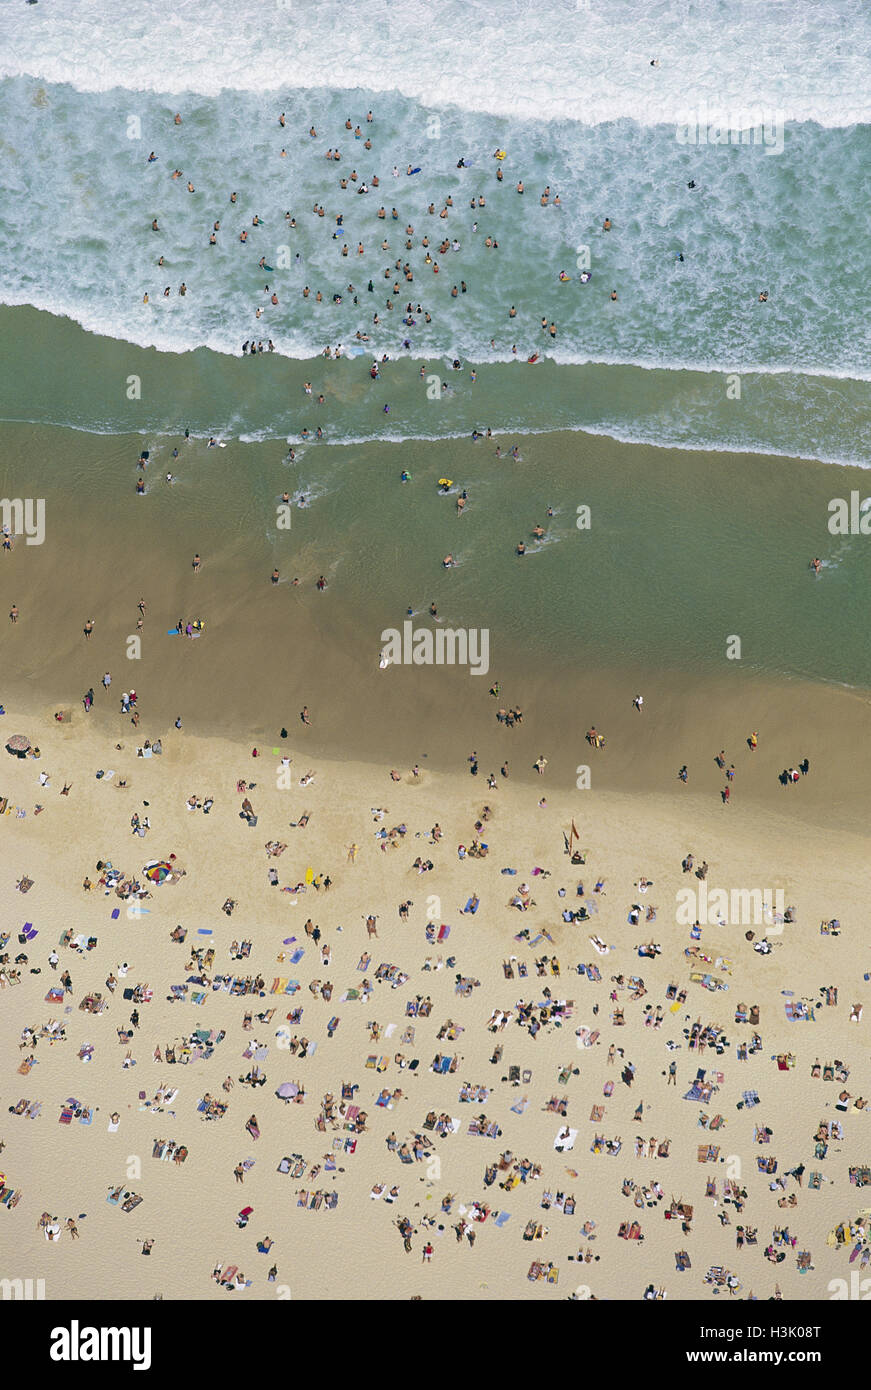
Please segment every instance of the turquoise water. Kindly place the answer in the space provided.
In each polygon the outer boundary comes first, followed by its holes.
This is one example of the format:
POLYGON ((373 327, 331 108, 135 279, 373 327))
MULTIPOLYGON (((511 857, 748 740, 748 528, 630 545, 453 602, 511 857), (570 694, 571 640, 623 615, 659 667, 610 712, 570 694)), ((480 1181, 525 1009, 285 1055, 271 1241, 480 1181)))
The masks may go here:
MULTIPOLYGON (((278 0, 252 15, 232 4, 178 0, 168 17, 158 0, 80 0, 74 7, 6 6, 7 43, 0 54, 0 305, 36 307, 84 326, 93 342, 37 327, 35 353, 83 367, 66 381, 38 370, 2 391, 0 415, 110 431, 177 429, 245 437, 291 437, 308 426, 298 377, 259 359, 243 381, 223 360, 251 342, 273 343, 275 357, 309 363, 329 345, 363 360, 331 375, 324 431, 333 440, 451 436, 489 425, 503 430, 577 428, 679 447, 750 449, 864 464, 868 446, 871 282, 868 181, 871 116, 871 15, 860 0, 715 0, 638 6, 628 0, 548 0, 537 6, 446 0, 436 14, 420 0, 391 0, 348 15, 332 0, 278 0), (100 337, 184 357, 182 378, 164 358, 149 359, 150 385, 133 404, 114 384, 100 337), (520 378, 514 364, 534 355, 568 370, 520 378), (417 371, 451 383, 435 408, 417 371), (368 363, 387 356, 380 383, 369 380, 368 363)), ((13 363, 30 351, 14 318, 13 363)), ((122 346, 115 361, 135 373, 142 362, 122 346)))
POLYGON ((128 92, 81 93, 69 86, 8 79, 0 84, 5 182, 0 294, 6 303, 32 303, 114 337, 179 352, 202 345, 236 355, 245 339, 272 339, 280 354, 306 357, 365 332, 372 353, 491 361, 545 350, 558 361, 795 372, 867 378, 869 357, 869 213, 860 191, 868 169, 869 126, 834 131, 804 122, 779 129, 782 150, 763 144, 681 144, 673 126, 643 126, 627 118, 590 127, 573 122, 519 121, 419 106, 403 98, 353 91, 296 94, 280 103, 244 91, 191 100, 128 92), (371 153, 343 127, 348 112, 374 144, 371 153), (541 331, 541 317, 557 324, 556 339, 541 331), (333 147, 344 150, 340 165, 323 157, 333 147), (185 123, 175 128, 172 113, 184 104, 185 123), (378 173, 380 188, 357 190, 378 173), (364 113, 374 105, 379 113, 370 127, 364 113))

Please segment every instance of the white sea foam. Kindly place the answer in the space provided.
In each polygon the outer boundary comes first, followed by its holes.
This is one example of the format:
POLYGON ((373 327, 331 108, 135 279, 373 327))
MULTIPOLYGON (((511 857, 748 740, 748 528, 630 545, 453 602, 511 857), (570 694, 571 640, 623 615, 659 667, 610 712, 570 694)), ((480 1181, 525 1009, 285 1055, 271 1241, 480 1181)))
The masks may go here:
POLYGON ((644 124, 682 122, 688 109, 705 99, 713 120, 755 107, 827 126, 845 126, 871 118, 871 11, 864 0, 600 0, 438 0, 374 0, 351 9, 335 0, 263 0, 245 7, 228 0, 68 0, 29 6, 9 0, 3 6, 4 41, 0 75, 26 75, 95 92, 122 86, 132 91, 216 95, 226 88, 271 94, 315 87, 354 88, 375 93, 398 92, 422 103, 538 120, 570 120, 593 124, 628 116, 644 124))

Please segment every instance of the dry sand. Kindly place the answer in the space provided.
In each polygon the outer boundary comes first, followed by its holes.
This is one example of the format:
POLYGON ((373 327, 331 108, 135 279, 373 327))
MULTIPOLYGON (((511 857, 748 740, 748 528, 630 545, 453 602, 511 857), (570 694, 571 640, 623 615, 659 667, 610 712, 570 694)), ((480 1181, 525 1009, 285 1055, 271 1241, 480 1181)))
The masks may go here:
POLYGON ((484 759, 479 777, 433 772, 391 783, 388 767, 329 761, 308 749, 313 732, 296 723, 282 749, 292 757, 290 788, 279 788, 271 739, 255 761, 250 746, 75 711, 69 728, 20 703, 7 708, 2 735, 25 730, 41 747, 41 760, 1 758, 0 793, 28 814, 3 816, 0 901, 10 957, 27 950, 20 982, 1 991, 2 1171, 22 1200, 0 1213, 3 1275, 45 1279, 46 1298, 252 1298, 471 1299, 638 1298, 651 1282, 674 1300, 714 1296, 702 1279, 711 1265, 736 1272, 744 1295, 829 1298, 829 1280, 848 1275, 847 1253, 826 1246, 827 1233, 868 1204, 848 1180, 848 1166, 866 1162, 868 1113, 834 1111, 839 1084, 809 1079, 813 1060, 846 1062, 854 1099, 867 1087, 868 1014, 849 1024, 850 1004, 869 999, 862 934, 868 841, 804 818, 816 772, 775 801, 741 800, 741 783, 766 785, 780 767, 762 735, 758 752, 727 748, 739 771, 730 808, 692 786, 664 794, 567 790, 552 766, 540 779, 512 752, 512 778, 488 791, 484 759), (689 929, 675 922, 676 892, 698 881, 680 870, 687 850, 709 862, 708 887, 781 889, 797 916, 762 957, 744 939, 745 926, 704 926, 700 949, 733 960, 727 993, 690 984, 689 929), (253 949, 236 970, 266 979, 265 999, 209 991, 205 1004, 167 1001, 171 985, 187 980, 191 948, 215 945, 213 975, 233 972, 229 943, 249 938, 253 949), (155 888, 139 920, 96 886, 98 859, 137 875, 148 860, 173 855, 187 876, 155 888), (544 996, 574 1001, 571 1018, 532 1037, 513 1020, 497 1035, 486 1028, 493 1009, 544 996), (342 1083, 355 1083, 369 1121, 352 1154, 339 1151, 346 1129, 314 1126, 325 1092, 340 1100, 342 1083), (152 1053, 197 1028, 227 1030, 212 1058, 185 1066, 154 1063, 152 1053), (781 1210, 756 1159, 776 1155, 779 1175, 803 1162, 806 1170, 796 1209, 781 1210), (116 1031, 131 1014, 121 989, 139 982, 154 989, 130 1048, 137 1065, 125 1070, 116 1031), (482 1178, 504 1150, 541 1165, 541 1176, 508 1192, 482 1178), (18 1075, 20 1033, 59 1018, 67 1041, 40 1040, 30 1076, 18 1075), (721 1024, 731 1045, 722 1054, 689 1052, 684 1031, 694 1019, 721 1024), (838 1007, 816 1007, 816 1022, 788 1022, 783 990, 813 1001, 831 984, 839 987, 838 1007), (589 901, 597 877, 607 880, 592 922, 567 925, 560 918, 581 878, 589 901), (294 1032, 318 1043, 304 1061, 276 1046, 276 1029, 293 1006, 305 1010, 294 1032), (441 1166, 402 1164, 385 1139, 430 1138, 441 1166), (291 886, 310 868, 333 878, 330 892, 282 893, 266 881, 270 863, 291 886), (618 991, 626 1026, 610 1025, 612 975, 642 975, 648 994, 639 1002, 618 991), (761 1051, 739 1063, 736 1050, 755 1030, 733 1021, 737 1002, 760 1006, 761 1051), (492 807, 486 860, 457 859, 485 802, 492 807), (269 1045, 264 1088, 239 1084, 252 1038, 269 1045), (318 1165, 333 1153, 337 1171, 299 1180, 275 1170, 290 1153, 318 1165), (724 1078, 708 1106, 682 1099, 699 1066, 724 1078), (474 1200, 490 1206, 473 1248, 452 1229, 474 1200), (662 1184, 664 1201, 639 1209, 620 1190, 624 1179, 662 1184), (78 1218, 79 1239, 44 1240, 39 1215, 78 1218), (209 1278, 216 1263, 239 1266, 252 1285, 229 1294, 209 1278), (635 1134, 672 1139, 669 1159, 635 1159, 635 1134), (47 957, 68 929, 98 938, 84 955, 60 945, 57 975, 47 957), (776 1225, 799 1237, 778 1266, 763 1257, 776 1225), (96 1109, 91 1126, 57 1124, 68 1096, 96 1109), (150 1156, 154 1139, 173 1139, 190 1149, 182 1167, 150 1156), (824 1161, 814 1160, 814 1132, 835 1118, 844 1126, 824 1161), (336 1210, 297 1207, 299 1188, 339 1193, 336 1210), (254 781, 255 830, 239 819, 238 778, 254 781), (459 1132, 440 1138, 422 1128, 430 1109, 460 1120, 459 1132), (695 1207, 690 1234, 663 1217, 672 1196, 695 1207), (73 977, 67 1012, 43 997, 65 968, 73 977), (230 1103, 223 1119, 205 1123, 196 1104, 206 1091, 230 1103), (726 1172, 748 1192, 743 1216, 721 1201, 726 1172), (612 1041, 638 1069, 630 1089, 606 1057, 612 1041), (104 1200, 118 1183, 144 1197, 129 1215, 104 1200), (562 847, 573 817, 587 864, 573 868, 562 847), (365 978, 356 965, 368 945, 371 999, 340 1001, 365 978), (575 1215, 540 1208, 544 1192, 575 1194, 575 1215), (163 1082, 179 1089, 162 1114, 141 1106, 163 1082), (483 1112, 500 1126, 498 1138, 468 1135, 470 1119, 483 1112), (284 1105, 273 1092, 289 1080, 305 1084, 305 1103, 284 1105), (311 916, 333 954, 328 968, 302 927, 311 916), (433 1075, 433 1055, 447 1049, 461 1057, 455 1075, 433 1075), (98 989, 110 1005, 99 1018, 79 1011, 82 996, 98 989), (302 990, 292 999, 267 993, 275 976, 296 977, 302 990), (532 1259, 558 1268, 557 1284, 526 1280, 532 1259), (399 847, 382 852, 374 832, 406 823, 399 847), (374 979, 381 961, 410 975, 400 989, 374 979), (619 1156, 591 1153, 594 1134, 623 1138, 619 1156), (137 759, 136 742, 163 733, 163 756, 137 759), (657 906, 654 924, 628 925, 631 903, 657 906), (405 1019, 406 1000, 431 995, 430 1018, 405 1019), (271 1023, 242 1031, 243 1013, 276 1007, 271 1023), (36 1120, 7 1113, 20 1097, 43 1102, 36 1120), (463 1081, 490 1088, 486 1102, 459 1103, 463 1081), (523 880, 536 903, 525 913, 506 905, 523 880), (427 916, 452 928, 442 946, 426 942, 427 916), (758 1228, 758 1246, 736 1251, 736 1224, 758 1228), (298 966, 278 960, 288 936, 306 946, 298 966), (533 960, 557 955, 561 976, 538 979, 533 960), (673 1015, 665 995, 669 982, 688 989, 685 1005, 673 1015), (562 1123, 578 1131, 572 1153, 553 1150, 562 1123), (644 1243, 618 1239, 620 1222, 639 1220, 644 1243), (645 1004, 665 1007, 661 1030, 643 1027, 645 1004), (503 959, 527 961, 528 979, 505 979, 503 959), (400 1187, 395 1204, 369 1198, 374 1183, 400 1187), (601 1031, 596 1047, 580 1048, 575 1030, 585 1024, 601 1031), (551 1096, 568 1096, 567 1121, 542 1109, 551 1096), (209 815, 185 809, 189 794, 216 799, 209 815), (435 1038, 448 1018, 464 1029, 455 1045, 435 1038), (455 994, 456 973, 481 981, 469 999, 455 994), (697 1146, 718 1144, 722 1162, 700 1166, 697 1146), (111 996, 103 982, 125 960, 130 972, 111 996), (313 998, 310 980, 333 981, 332 1001, 313 998), (409 1255, 394 1222, 403 1216, 415 1227, 409 1255), (130 834, 132 813, 151 817, 146 839, 130 834), (402 1089, 391 1110, 374 1105, 381 1088, 402 1089), (700 1111, 726 1119, 717 1134, 699 1127, 700 1111), (240 1187, 232 1171, 249 1154, 257 1162, 240 1187), (426 960, 454 955, 456 966, 421 973, 426 960), (598 965, 601 984, 574 973, 578 961, 598 965), (15 940, 25 920, 40 932, 27 948, 15 940), (508 1084, 509 1065, 532 1071, 528 1083, 508 1084), (841 920, 841 936, 820 936, 821 919, 841 920), (638 944, 661 943, 658 959, 638 959, 638 944), (371 1053, 391 1059, 382 1075, 365 1067, 371 1053), (530 1219, 547 1228, 541 1240, 522 1239, 530 1219), (737 1110, 743 1091, 756 1089, 760 1106, 737 1110), (693 1268, 676 1273, 674 1251, 688 1250, 693 1268), (267 861, 265 842, 287 841, 282 857, 267 861), (779 1072, 774 1055, 795 1053, 795 1069, 779 1072), (472 891, 481 897, 476 916, 459 914, 472 891), (600 956, 589 942, 594 932, 616 949, 600 956), (773 1131, 767 1147, 754 1144, 756 1123, 773 1131), (421 877, 410 866, 419 854, 436 866, 421 877), (551 932, 534 950, 514 936, 551 932), (797 1271, 798 1251, 811 1251, 813 1271, 797 1271), (262 1131, 255 1142, 244 1128, 253 1110, 262 1131), (376 913, 378 937, 368 942, 364 917, 376 913), (25 898, 15 888, 22 873, 36 881, 25 898), (677 1059, 677 1087, 665 1086, 669 1060, 677 1059), (420 1062, 414 1073, 395 1064, 396 1053, 420 1062), (820 1191, 807 1190, 812 1169, 826 1176, 820 1191), (84 1041, 96 1045, 91 1063, 76 1057, 84 1041), (144 1265, 138 1240, 153 1238, 154 1250, 144 1265), (177 923, 188 929, 184 946, 169 941, 177 923), (437 820, 445 837, 435 846, 425 838, 437 820), (235 1220, 244 1206, 255 1209, 245 1230, 235 1220), (288 827, 306 809, 312 816, 306 829, 288 827), (409 922, 399 921, 397 905, 410 897, 409 922), (239 901, 231 919, 220 910, 227 896, 239 901), (654 881, 646 895, 633 887, 641 874, 654 881), (371 1042, 370 1021, 393 1033, 371 1042), (268 1256, 255 1249, 267 1234, 276 1242, 268 1256), (716 1180, 718 1201, 705 1197, 706 1178, 716 1180), (122 1115, 118 1133, 107 1132, 111 1112, 122 1115), (561 1066, 579 1070, 559 1085, 561 1066))

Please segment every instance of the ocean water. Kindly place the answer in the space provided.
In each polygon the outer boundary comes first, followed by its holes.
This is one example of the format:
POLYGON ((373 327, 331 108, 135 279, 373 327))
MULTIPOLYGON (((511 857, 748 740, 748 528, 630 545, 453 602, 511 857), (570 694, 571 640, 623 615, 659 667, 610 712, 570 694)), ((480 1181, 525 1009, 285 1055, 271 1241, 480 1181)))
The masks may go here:
POLYGON ((635 0, 544 0, 532 7, 524 0, 443 0, 436 8, 422 0, 377 0, 351 11, 337 0, 267 0, 256 7, 241 7, 232 0, 174 0, 170 13, 162 0, 60 0, 33 6, 3 4, 5 41, 0 76, 32 75, 50 83, 71 83, 83 91, 109 91, 121 81, 131 91, 215 96, 232 89, 271 93, 313 88, 347 88, 350 75, 359 89, 401 94, 417 102, 524 118, 600 123, 627 116, 644 124, 673 123, 689 103, 706 97, 716 113, 759 105, 782 109, 788 118, 841 128, 868 118, 869 12, 863 0, 655 0, 640 7, 635 0))
MULTIPOLYGON (((535 354, 560 366, 608 365, 587 393, 571 373, 546 382, 553 424, 685 447, 759 449, 863 463, 867 440, 871 338, 871 235, 868 192, 871 146, 871 11, 854 1, 646 6, 557 3, 491 6, 401 3, 366 8, 349 29, 334 4, 263 5, 255 20, 234 6, 178 3, 168 19, 159 5, 76 4, 4 7, 7 38, 0 64, 0 156, 5 197, 0 208, 0 303, 35 306, 115 340, 172 353, 238 355, 245 340, 272 341, 276 355, 305 361, 338 344, 366 359, 333 406, 332 438, 439 436, 481 425, 537 429, 538 382, 519 396, 513 365, 535 354), (360 417, 371 356, 425 363, 439 377, 455 359, 479 369, 478 405, 435 428, 426 398, 388 421, 360 417), (752 374, 752 402, 724 410, 725 374, 752 374), (639 370, 696 375, 655 380, 656 410, 639 370), (472 72, 464 36, 473 25, 479 42, 472 72)), ((194 424, 207 431, 292 434, 296 409, 278 398, 228 412, 222 388, 194 424)), ((129 430, 131 413, 89 414, 85 401, 74 424, 129 430)))

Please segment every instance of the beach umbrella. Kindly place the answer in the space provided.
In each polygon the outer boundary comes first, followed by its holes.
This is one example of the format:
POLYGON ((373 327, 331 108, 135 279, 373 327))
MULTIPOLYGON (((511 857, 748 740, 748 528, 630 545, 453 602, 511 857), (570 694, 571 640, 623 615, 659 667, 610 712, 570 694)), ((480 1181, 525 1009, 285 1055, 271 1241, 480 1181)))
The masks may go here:
POLYGON ((283 1083, 276 1091, 276 1095, 280 1098, 287 1100, 292 1099, 299 1093, 299 1088, 297 1084, 292 1082, 283 1083))
POLYGON ((166 861, 155 861, 144 867, 143 872, 146 878, 158 884, 162 883, 168 878, 172 871, 172 865, 166 861))
POLYGON ((31 743, 28 737, 22 734, 17 734, 10 737, 5 746, 9 752, 21 756, 25 754, 31 747, 31 743))

